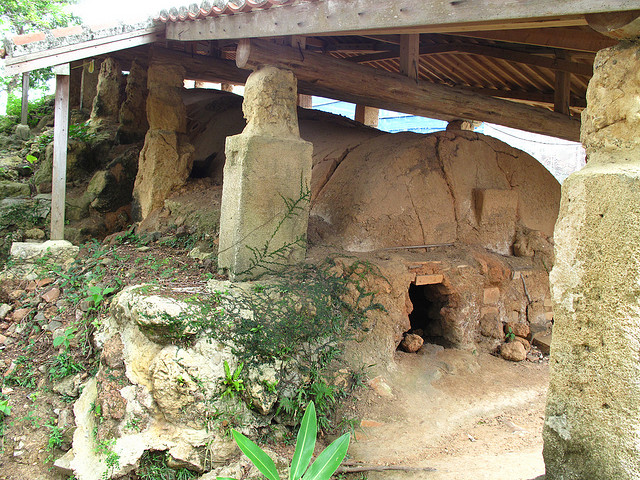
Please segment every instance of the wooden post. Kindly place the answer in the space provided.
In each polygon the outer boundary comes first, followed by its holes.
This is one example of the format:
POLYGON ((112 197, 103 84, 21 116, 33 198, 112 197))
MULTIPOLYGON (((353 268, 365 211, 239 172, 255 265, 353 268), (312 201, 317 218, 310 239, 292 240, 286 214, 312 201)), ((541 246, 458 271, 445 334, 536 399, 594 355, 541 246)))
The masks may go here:
POLYGON ((400 73, 412 79, 417 81, 418 77, 420 46, 420 34, 402 34, 400 37, 400 73))
MULTIPOLYGON (((568 72, 557 70, 555 72, 554 108, 554 111, 560 113, 567 115, 570 115, 570 92, 571 94, 570 84, 571 74, 568 72)), ((555 56, 559 59, 563 60, 568 59, 567 56, 564 52, 560 52, 555 56)))
POLYGON ((21 124, 27 125, 28 121, 28 101, 29 79, 29 72, 24 72, 22 75, 22 92, 21 115, 21 124))
POLYGON ((56 75, 56 85, 54 119, 54 137, 51 210, 51 233, 50 238, 55 241, 64 239, 65 200, 66 196, 66 168, 68 133, 69 101, 70 69, 69 64, 53 68, 56 75))
POLYGON ((221 90, 227 92, 233 92, 233 89, 234 85, 233 84, 225 83, 221 83, 221 90))
POLYGON ((377 127, 379 114, 379 109, 359 104, 357 104, 355 111, 355 121, 359 122, 365 125, 373 127, 377 127))

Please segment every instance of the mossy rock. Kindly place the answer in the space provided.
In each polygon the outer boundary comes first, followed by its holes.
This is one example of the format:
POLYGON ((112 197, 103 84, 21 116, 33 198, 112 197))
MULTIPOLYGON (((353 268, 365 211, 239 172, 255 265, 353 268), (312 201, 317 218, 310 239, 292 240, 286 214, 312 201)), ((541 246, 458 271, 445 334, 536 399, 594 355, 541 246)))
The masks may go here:
POLYGON ((28 184, 5 180, 1 180, 0 183, 0 199, 7 198, 24 197, 28 197, 31 192, 28 184))

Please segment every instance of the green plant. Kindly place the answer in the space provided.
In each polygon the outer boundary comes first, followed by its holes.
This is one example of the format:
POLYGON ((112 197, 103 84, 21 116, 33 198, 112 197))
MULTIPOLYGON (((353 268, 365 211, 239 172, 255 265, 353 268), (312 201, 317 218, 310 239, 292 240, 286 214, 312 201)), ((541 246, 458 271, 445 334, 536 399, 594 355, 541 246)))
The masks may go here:
POLYGON ((107 287, 103 288, 99 286, 92 286, 88 288, 88 297, 92 300, 92 305, 89 309, 89 311, 97 311, 104 300, 110 293, 114 293, 115 289, 111 287, 107 287))
POLYGON ((55 356, 49 370, 49 377, 51 381, 61 379, 73 374, 83 371, 84 367, 80 364, 76 363, 68 351, 65 351, 55 356))
MULTIPOLYGON (((317 432, 317 421, 314 403, 310 402, 305 412, 297 437, 295 450, 289 471, 289 480, 329 480, 345 457, 348 449, 350 438, 349 433, 343 435, 329 445, 324 451, 319 454, 314 462, 309 466, 315 448, 317 432)), ((259 447, 245 436, 234 430, 232 434, 238 446, 263 475, 270 480, 280 480, 274 461, 259 447)), ((217 477, 217 480, 234 480, 227 477, 217 477)))
POLYGON ((510 342, 515 340, 515 335, 513 332, 512 327, 508 327, 507 333, 505 334, 505 338, 506 342, 510 342))
MULTIPOLYGON (((8 396, 7 398, 2 398, 0 401, 0 413, 3 417, 5 416, 9 416, 11 413, 11 408, 9 404, 9 401, 8 396)), ((6 397, 5 396, 4 394, 0 394, 2 397, 6 397)))
POLYGON ((145 451, 141 457, 139 466, 136 473, 141 480, 189 480, 197 477, 197 474, 185 468, 173 469, 168 466, 168 453, 157 451, 145 451))
POLYGON ((28 388, 36 388, 34 365, 29 357, 22 355, 15 359, 13 363, 16 365, 15 369, 5 376, 5 382, 9 385, 13 385, 28 388))
POLYGON ((59 426, 55 424, 55 419, 52 417, 49 424, 45 425, 49 430, 49 435, 48 442, 47 451, 51 451, 58 448, 62 445, 62 438, 63 430, 59 426))
POLYGON ((224 389, 221 397, 231 396, 229 397, 234 397, 239 394, 245 390, 245 388, 243 380, 239 378, 244 366, 244 362, 240 362, 233 372, 230 371, 230 367, 227 361, 224 359, 224 365, 225 377, 222 382, 224 389))
POLYGON ((70 341, 73 339, 76 332, 76 327, 71 326, 66 328, 63 334, 58 336, 53 339, 53 344, 54 348, 61 346, 62 344, 67 351, 70 346, 70 341))

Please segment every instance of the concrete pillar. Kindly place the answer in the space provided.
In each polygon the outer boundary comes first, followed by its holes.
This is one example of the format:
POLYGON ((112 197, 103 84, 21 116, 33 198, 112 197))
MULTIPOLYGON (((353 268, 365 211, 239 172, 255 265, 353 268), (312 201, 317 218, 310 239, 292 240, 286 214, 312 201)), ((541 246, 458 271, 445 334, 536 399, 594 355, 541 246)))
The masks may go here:
POLYGON ((193 162, 194 147, 189 143, 187 133, 187 122, 186 109, 180 93, 183 87, 185 72, 183 66, 152 61, 149 67, 147 81, 148 91, 146 109, 149 128, 145 137, 145 143, 139 158, 139 166, 133 192, 134 200, 132 213, 135 219, 143 219, 154 209, 163 206, 164 201, 173 189, 183 184, 189 176, 193 162))
POLYGON ((555 320, 551 348, 551 371, 544 431, 544 455, 547 480, 628 480, 640 478, 640 117, 640 43, 627 42, 598 53, 587 94, 587 107, 582 116, 582 140, 587 152, 588 162, 585 168, 569 177, 563 184, 560 212, 555 231, 556 261, 550 276, 555 320))
POLYGON ((293 73, 273 67, 262 67, 251 74, 245 86, 243 109, 247 124, 241 134, 226 138, 226 163, 224 169, 218 261, 220 270, 228 272, 231 279, 255 278, 266 272, 276 271, 304 259, 306 248, 306 234, 308 221, 313 144, 300 139, 296 109, 297 97, 296 80, 293 73))
POLYGON ((149 127, 146 112, 146 99, 148 94, 147 83, 147 75, 146 68, 140 65, 138 61, 134 59, 127 80, 125 92, 126 97, 120 108, 119 117, 120 124, 117 133, 117 141, 122 144, 128 144, 137 142, 143 139, 149 127))

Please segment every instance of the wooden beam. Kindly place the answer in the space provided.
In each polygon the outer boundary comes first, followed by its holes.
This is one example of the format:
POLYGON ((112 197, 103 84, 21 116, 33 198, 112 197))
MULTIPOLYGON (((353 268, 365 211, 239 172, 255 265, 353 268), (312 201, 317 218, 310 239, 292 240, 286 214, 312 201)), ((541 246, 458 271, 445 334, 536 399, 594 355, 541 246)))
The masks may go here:
MULTIPOLYGON (((571 74, 564 71, 556 71, 555 74, 554 103, 554 111, 566 115, 570 115, 570 102, 571 90, 570 86, 571 74)), ((560 59, 566 59, 566 55, 565 52, 558 52, 557 56, 560 59)))
POLYGON ((418 80, 420 55, 420 34, 407 34, 405 35, 400 35, 400 49, 399 53, 400 57, 400 73, 416 81, 418 80))
POLYGON ((628 40, 637 39, 640 35, 640 10, 635 10, 626 12, 611 12, 587 15, 586 18, 590 27, 604 35, 619 40, 628 40))
POLYGON ((56 85, 54 115, 54 135, 53 158, 52 187, 51 214, 51 229, 50 238, 55 241, 64 239, 65 200, 66 196, 66 168, 68 133, 70 72, 68 63, 56 72, 56 85))
POLYGON ((580 121, 543 109, 494 98, 480 96, 458 88, 426 83, 418 85, 412 80, 400 75, 378 70, 321 54, 306 51, 303 57, 297 50, 263 41, 240 41, 236 55, 236 63, 241 68, 256 68, 261 65, 273 65, 292 70, 299 80, 312 85, 317 94, 338 98, 337 94, 350 97, 353 103, 448 120, 462 118, 491 122, 511 127, 575 141, 579 139, 580 121))
POLYGON ((28 103, 29 81, 29 73, 25 71, 22 75, 22 89, 21 112, 21 124, 27 125, 28 121, 28 103))
POLYGON ((517 0, 479 0, 433 1, 397 0, 392 2, 376 0, 326 0, 307 2, 235 15, 227 15, 186 22, 167 23, 167 39, 185 41, 211 39, 230 39, 269 37, 277 32, 281 35, 307 35, 385 32, 396 29, 395 33, 448 32, 471 30, 504 30, 547 26, 585 25, 584 15, 590 13, 623 11, 637 9, 637 0, 574 0, 570 1, 548 0, 527 1, 517 0))
MULTIPOLYGON (((593 67, 585 63, 573 62, 569 60, 536 55, 503 48, 465 43, 453 43, 439 45, 420 47, 420 56, 444 53, 450 53, 454 52, 471 54, 501 59, 516 63, 519 63, 568 72, 589 77, 592 75, 593 67)), ((346 60, 358 63, 364 63, 400 57, 400 49, 391 49, 387 52, 351 57, 346 60)))
POLYGON ((101 38, 94 40, 19 56, 6 59, 5 64, 5 75, 14 75, 33 70, 69 63, 73 61, 89 58, 108 53, 164 40, 164 26, 150 28, 108 37, 101 38))
POLYGON ((513 30, 495 31, 457 32, 452 35, 464 37, 478 38, 520 44, 541 46, 594 53, 602 49, 610 47, 618 43, 590 29, 574 28, 541 28, 539 29, 513 30))

